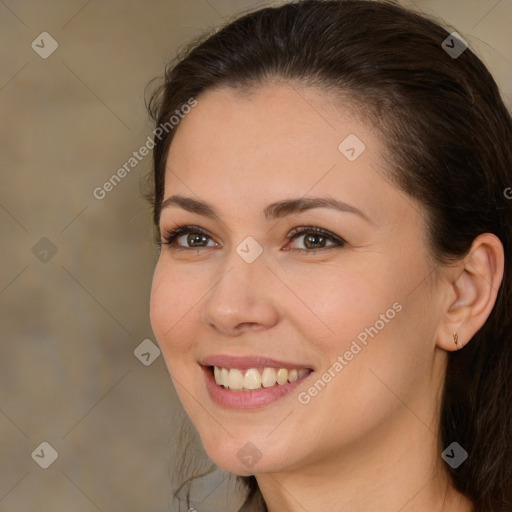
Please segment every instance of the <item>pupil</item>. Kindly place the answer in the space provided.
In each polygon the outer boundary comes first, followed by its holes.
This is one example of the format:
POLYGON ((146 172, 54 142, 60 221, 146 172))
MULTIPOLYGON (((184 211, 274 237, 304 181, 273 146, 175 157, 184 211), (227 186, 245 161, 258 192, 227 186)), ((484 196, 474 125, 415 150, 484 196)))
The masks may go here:
MULTIPOLYGON (((322 237, 321 235, 317 235, 311 234, 313 235, 308 235, 306 238, 307 241, 309 241, 313 240, 312 244, 315 245, 319 243, 319 239, 323 238, 322 237)), ((306 243, 306 247, 308 247, 308 243, 306 243)))
POLYGON ((204 238, 204 235, 198 234, 192 234, 190 235, 189 236, 189 244, 195 244, 196 240, 199 243, 201 240, 201 238, 204 238))

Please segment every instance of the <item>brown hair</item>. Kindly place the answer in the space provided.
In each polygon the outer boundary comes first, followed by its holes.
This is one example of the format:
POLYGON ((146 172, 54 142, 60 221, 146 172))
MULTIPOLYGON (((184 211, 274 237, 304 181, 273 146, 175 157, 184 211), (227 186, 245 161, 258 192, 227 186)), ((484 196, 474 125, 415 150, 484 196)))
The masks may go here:
MULTIPOLYGON (((512 511, 512 327, 510 314, 512 278, 509 267, 512 253, 511 210, 505 191, 512 183, 512 120, 493 78, 481 60, 468 48, 455 59, 441 45, 449 34, 438 22, 388 1, 350 0, 306 0, 273 8, 264 8, 238 18, 211 35, 196 42, 167 67, 163 83, 150 99, 148 109, 158 125, 164 123, 179 107, 206 90, 221 86, 240 87, 257 86, 276 79, 317 86, 352 99, 350 104, 359 106, 362 116, 378 129, 385 147, 386 171, 397 186, 423 205, 427 213, 427 236, 434 260, 443 263, 465 256, 476 236, 485 232, 493 233, 500 238, 505 250, 505 272, 495 305, 485 324, 462 350, 450 353, 441 408, 439 452, 456 440, 470 455, 456 471, 447 466, 455 488, 474 502, 476 512, 512 511)), ((164 189, 166 159, 175 129, 160 140, 155 136, 153 183, 154 222, 157 229, 164 189)), ((259 502, 262 510, 266 509, 254 477, 243 477, 248 489, 246 504, 259 502)))

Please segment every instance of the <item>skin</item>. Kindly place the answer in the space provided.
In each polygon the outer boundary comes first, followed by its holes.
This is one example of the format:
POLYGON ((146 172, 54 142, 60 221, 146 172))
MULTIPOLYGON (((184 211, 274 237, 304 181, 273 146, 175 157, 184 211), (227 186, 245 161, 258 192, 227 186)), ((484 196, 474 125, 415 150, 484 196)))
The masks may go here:
POLYGON ((383 177, 381 149, 383 142, 369 127, 351 116, 347 105, 338 105, 324 92, 280 82, 258 87, 250 93, 224 88, 202 92, 195 107, 179 124, 168 157, 164 198, 178 194, 210 202, 223 220, 212 220, 174 205, 162 210, 160 226, 162 234, 177 224, 194 224, 206 229, 210 236, 198 250, 187 250, 187 235, 180 237, 181 251, 164 244, 155 269, 151 300, 151 322, 177 392, 211 459, 222 469, 240 475, 255 474, 270 511, 366 511, 394 512, 471 511, 471 503, 451 487, 437 434, 441 393, 448 352, 459 349, 452 340, 455 331, 464 346, 484 323, 492 309, 503 273, 503 248, 498 238, 488 232, 476 238, 469 254, 454 265, 434 267, 424 240, 426 216, 422 207, 383 177), (261 355, 315 369, 315 374, 287 396, 257 411, 227 410, 211 402, 198 361, 211 354, 261 355), (359 333, 372 326, 396 301, 403 307, 306 406, 298 401, 297 394, 306 390, 347 350, 359 333), (267 222, 261 213, 270 202, 305 196, 327 196, 342 200, 363 211, 369 222, 357 215, 321 207, 267 222), (337 247, 327 240, 308 242, 308 234, 288 241, 285 236, 297 226, 318 226, 346 240, 345 246, 337 247), (238 245, 250 235, 263 247, 263 253, 250 265, 235 252, 238 245), (367 147, 352 163, 337 148, 349 134, 355 134, 367 147), (250 469, 236 454, 249 441, 259 449, 262 458, 250 469), (285 248, 304 249, 294 254, 285 248))

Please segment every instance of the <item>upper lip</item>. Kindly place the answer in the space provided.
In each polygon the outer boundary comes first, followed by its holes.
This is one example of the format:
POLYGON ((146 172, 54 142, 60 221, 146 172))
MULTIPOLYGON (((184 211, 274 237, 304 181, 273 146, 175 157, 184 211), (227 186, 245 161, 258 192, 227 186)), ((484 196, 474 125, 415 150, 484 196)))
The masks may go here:
POLYGON ((216 366, 220 368, 234 368, 242 370, 246 370, 252 368, 267 367, 293 369, 300 369, 304 368, 308 369, 312 369, 309 365, 300 363, 287 362, 257 355, 251 355, 242 357, 238 356, 222 355, 213 355, 203 359, 200 364, 204 366, 216 366))

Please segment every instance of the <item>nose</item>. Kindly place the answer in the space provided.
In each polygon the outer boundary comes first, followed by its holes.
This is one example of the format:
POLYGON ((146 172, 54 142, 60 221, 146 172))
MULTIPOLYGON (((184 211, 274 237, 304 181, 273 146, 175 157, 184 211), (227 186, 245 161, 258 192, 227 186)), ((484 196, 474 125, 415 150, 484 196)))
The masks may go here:
POLYGON ((201 317, 204 324, 218 332, 230 336, 237 336, 248 330, 262 330, 270 328, 277 324, 279 317, 278 296, 280 286, 280 282, 267 265, 265 258, 261 256, 251 263, 244 261, 234 250, 232 255, 229 259, 222 273, 215 282, 202 305, 201 317))

